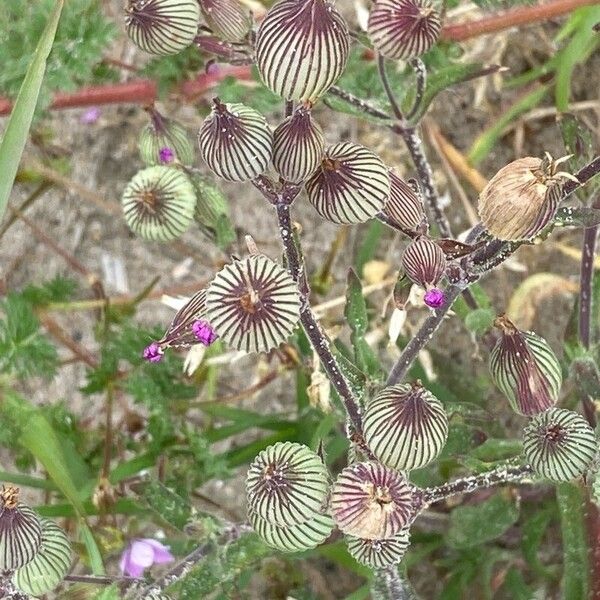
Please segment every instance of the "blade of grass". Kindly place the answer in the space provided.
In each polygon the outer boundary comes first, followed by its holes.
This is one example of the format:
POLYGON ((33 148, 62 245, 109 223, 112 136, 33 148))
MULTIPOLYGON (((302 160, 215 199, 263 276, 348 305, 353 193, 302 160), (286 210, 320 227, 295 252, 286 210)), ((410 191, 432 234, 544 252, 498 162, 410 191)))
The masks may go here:
POLYGON ((51 50, 63 6, 65 0, 57 0, 37 47, 35 53, 17 97, 13 110, 0 145, 0 191, 0 221, 4 214, 19 164, 27 139, 37 102, 46 67, 46 62, 51 50))

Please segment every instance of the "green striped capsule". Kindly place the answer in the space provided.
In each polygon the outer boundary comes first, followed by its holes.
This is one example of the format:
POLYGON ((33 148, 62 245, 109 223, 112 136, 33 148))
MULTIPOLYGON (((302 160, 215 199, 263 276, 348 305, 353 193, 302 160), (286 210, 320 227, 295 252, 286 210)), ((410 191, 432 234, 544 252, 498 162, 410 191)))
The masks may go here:
POLYGON ((241 41, 246 37, 252 26, 252 20, 249 10, 240 3, 239 0, 199 0, 201 12, 209 26, 215 34, 223 40, 229 42, 237 42, 241 41))
POLYGON ((346 23, 340 14, 329 0, 281 0, 268 11, 258 31, 256 41, 256 58, 258 70, 265 85, 276 94, 288 100, 293 100, 314 102, 330 88, 344 71, 349 56, 349 36, 346 23))
POLYGON ((559 361, 546 341, 535 333, 520 331, 504 314, 495 320, 494 325, 501 330, 501 336, 490 355, 489 366, 491 375, 495 384, 506 396, 513 410, 521 415, 530 416, 540 413, 555 405, 560 393, 562 382, 562 373, 559 361))
POLYGON ((268 524, 284 528, 290 528, 315 519, 321 512, 326 502, 329 485, 329 479, 327 469, 319 456, 307 447, 294 442, 280 442, 265 449, 258 455, 250 466, 246 481, 247 500, 249 512, 265 520, 268 524))
POLYGON ((195 213, 195 221, 206 227, 214 229, 222 216, 230 216, 229 204, 226 196, 217 186, 206 178, 194 173, 191 177, 192 182, 196 191, 197 199, 195 213))
POLYGON ((283 552, 300 552, 315 548, 326 540, 330 535, 334 526, 333 520, 328 516, 319 514, 305 522, 288 527, 278 526, 252 512, 249 512, 249 520, 256 533, 269 545, 283 552))
POLYGON ((20 590, 30 595, 39 596, 53 590, 63 579, 70 569, 72 557, 70 544, 66 535, 62 529, 51 520, 43 519, 41 523, 42 534, 40 547, 33 560, 16 570, 13 576, 14 583, 20 590))
POLYGON ((400 563, 406 552, 410 544, 410 535, 409 528, 404 528, 392 538, 378 540, 370 539, 365 539, 348 536, 347 541, 348 551, 358 562, 371 568, 380 569, 386 568, 400 563))
POLYGON ((524 454, 536 473, 553 481, 569 481, 583 475, 594 459, 598 450, 598 444, 594 431, 582 416, 572 411, 556 408, 552 408, 533 417, 524 430, 523 442, 524 454))
POLYGON ((206 317, 218 335, 233 348, 250 352, 267 352, 277 347, 291 335, 298 322, 300 313, 300 299, 297 287, 288 271, 264 255, 255 255, 245 259, 233 262, 219 271, 206 290, 206 317))
POLYGON ((367 445, 376 457, 385 465, 395 469, 407 471, 420 468, 428 464, 437 457, 445 445, 448 434, 448 419, 442 404, 436 397, 417 382, 416 384, 401 384, 385 388, 369 402, 364 412, 363 433, 367 445))
POLYGON ((142 160, 148 166, 167 163, 175 160, 186 166, 192 165, 194 161, 194 148, 184 127, 176 121, 167 118, 162 115, 154 108, 147 109, 152 121, 142 129, 138 146, 142 160))
POLYGON ((273 135, 264 117, 257 111, 242 104, 223 104, 215 97, 212 112, 205 120, 199 132, 198 139, 201 156, 211 170, 221 178, 232 181, 247 181, 255 178, 266 170, 271 159, 273 150, 273 135))
POLYGON ((322 129, 312 118, 310 109, 300 105, 292 115, 284 120, 274 131, 273 158, 273 165, 275 169, 284 180, 295 183, 302 182, 315 172, 321 162, 324 151, 324 137, 322 129))
POLYGON ((192 43, 197 33, 200 20, 200 8, 197 0, 129 0, 128 6, 126 10, 126 28, 129 38, 141 49, 151 54, 160 55, 172 55, 180 52, 192 43))
POLYGON ((388 170, 379 157, 365 147, 349 142, 341 142, 327 148, 322 161, 317 170, 305 184, 309 200, 320 215, 327 220, 335 223, 346 224, 363 223, 376 216, 383 208, 390 194, 390 181, 388 170))
POLYGON ((0 490, 0 571, 11 571, 19 568, 32 561, 38 552, 42 541, 42 529, 39 517, 32 509, 18 501, 19 489, 8 485, 0 490))
POLYGON ((422 200, 410 185, 390 170, 389 172, 390 184, 390 194, 382 211, 385 216, 394 224, 406 231, 411 232, 417 231, 423 223, 427 222, 422 200))
POLYGON ((196 201, 196 196, 192 183, 186 174, 176 168, 164 166, 153 166, 138 172, 127 185, 122 196, 122 206, 126 223, 131 230, 146 240, 159 241, 167 241, 175 239, 184 233, 193 221, 196 201))

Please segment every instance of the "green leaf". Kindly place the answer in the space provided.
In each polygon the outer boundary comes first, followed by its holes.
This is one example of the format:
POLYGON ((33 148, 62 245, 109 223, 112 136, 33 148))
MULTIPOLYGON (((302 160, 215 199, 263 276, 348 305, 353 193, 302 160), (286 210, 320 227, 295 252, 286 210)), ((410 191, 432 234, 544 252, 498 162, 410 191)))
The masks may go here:
POLYGON ((26 142, 38 99, 46 67, 46 62, 51 50, 63 6, 65 0, 56 0, 55 6, 37 46, 36 50, 16 100, 2 139, 0 143, 0 205, 0 221, 3 216, 7 206, 10 194, 26 142))
POLYGON ((511 499, 506 498, 504 494, 499 493, 475 506, 459 506, 450 513, 450 524, 447 537, 448 545, 454 548, 467 548, 474 547, 497 538, 516 522, 519 516, 519 509, 511 499))
POLYGON ((522 574, 515 567, 511 567, 506 575, 502 588, 511 600, 530 600, 534 597, 532 592, 526 584, 522 574))
POLYGON ((382 236, 386 230, 386 226, 381 222, 377 220, 372 220, 368 225, 366 233, 362 239, 359 247, 357 253, 354 263, 357 273, 363 273, 364 264, 375 258, 378 248, 382 240, 382 236))
POLYGON ((532 570, 540 577, 549 577, 549 570, 543 564, 540 559, 540 550, 541 544, 552 518, 552 511, 545 509, 540 509, 523 523, 521 545, 523 555, 532 570))
POLYGON ((152 480, 144 483, 136 490, 140 495, 140 499, 153 511, 160 516, 163 520, 176 529, 183 531, 185 526, 191 519, 193 512, 192 508, 189 503, 180 496, 156 480, 152 480))
POLYGON ((519 455, 522 451, 522 444, 521 440, 489 438, 471 452, 471 456, 485 462, 490 463, 496 461, 505 460, 519 455))
POLYGON ((121 595, 118 587, 116 583, 115 583, 110 586, 100 591, 94 596, 94 600, 120 600, 122 596, 121 595))
POLYGON ((574 156, 568 161, 574 170, 582 167, 594 157, 594 143, 593 134, 585 124, 573 114, 569 113, 561 113, 558 118, 558 123, 561 133, 566 153, 574 156))
POLYGON ((480 336, 492 328, 496 313, 493 309, 487 308, 478 308, 468 313, 465 318, 465 324, 468 330, 474 334, 480 336))

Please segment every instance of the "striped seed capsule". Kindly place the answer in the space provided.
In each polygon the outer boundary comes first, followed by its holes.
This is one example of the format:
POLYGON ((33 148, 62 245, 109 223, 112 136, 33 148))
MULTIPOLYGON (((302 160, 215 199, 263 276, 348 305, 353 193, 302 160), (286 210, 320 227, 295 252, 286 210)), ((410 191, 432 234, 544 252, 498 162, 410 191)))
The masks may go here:
POLYGON ((582 475, 593 461, 598 449, 598 443, 593 430, 582 416, 572 411, 556 408, 552 408, 533 417, 524 431, 523 443, 524 453, 527 459, 537 474, 554 481, 569 481, 582 475))
POLYGON ((231 346, 236 349, 248 352, 267 352, 275 348, 289 337, 298 323, 300 312, 300 299, 296 284, 286 270, 264 255, 254 255, 227 265, 217 274, 207 289, 206 302, 206 317, 218 335, 231 346))
POLYGON ((169 119, 160 114, 153 106, 147 109, 151 119, 150 123, 144 127, 140 135, 139 144, 140 155, 144 163, 148 166, 160 164, 167 164, 176 160, 182 164, 189 166, 194 162, 194 149, 185 129, 181 124, 174 120, 169 119))
POLYGON ((125 220, 131 230, 146 240, 157 241, 170 241, 182 235, 193 221, 196 201, 196 196, 192 183, 186 174, 176 168, 164 166, 152 166, 138 172, 127 185, 122 196, 122 204, 125 220))
POLYGON ((398 534, 391 538, 385 539, 365 539, 348 536, 347 541, 348 551, 358 562, 372 568, 379 569, 383 569, 400 563, 410 544, 410 535, 409 528, 402 528, 398 534))
POLYGON ((222 191, 215 185, 207 179, 198 174, 194 173, 191 177, 192 182, 196 191, 197 197, 195 213, 195 218, 196 222, 205 227, 213 229, 217 227, 219 220, 224 216, 228 217, 230 213, 228 200, 222 191))
POLYGON ((413 516, 413 490, 409 483, 400 473, 375 462, 363 462, 354 464, 344 469, 339 475, 332 489, 330 501, 333 519, 343 532, 356 537, 374 540, 394 537, 408 524, 413 516))
POLYGON ((436 287, 445 272, 447 264, 445 254, 438 244, 426 237, 420 236, 409 243, 402 256, 402 267, 407 276, 411 281, 427 290, 425 298, 426 304, 433 308, 437 308, 443 304, 444 300, 443 292, 436 287))
POLYGON ((0 490, 0 571, 11 571, 23 566, 32 561, 40 549, 42 538, 42 530, 40 519, 32 509, 18 501, 19 489, 8 485, 0 490))
POLYGON ((199 132, 198 138, 201 156, 213 172, 224 179, 232 181, 247 181, 255 178, 266 170, 272 155, 273 147, 273 138, 272 133, 264 117, 253 109, 242 104, 223 104, 215 97, 212 112, 205 120, 199 132))
POLYGON ((407 232, 416 232, 426 221, 426 217, 422 200, 412 187, 391 170, 389 171, 390 185, 390 193, 382 212, 391 222, 407 232))
POLYGON ((555 215, 562 198, 562 184, 565 179, 577 180, 571 174, 557 171, 558 166, 570 157, 555 160, 547 153, 545 158, 526 157, 514 161, 502 168, 488 183, 479 196, 478 211, 483 224, 491 235, 501 240, 514 241, 531 239, 545 227, 555 215))
POLYGON ((259 73, 266 86, 276 94, 288 100, 293 100, 314 102, 327 91, 341 75, 347 63, 349 51, 349 35, 345 21, 329 0, 281 0, 269 10, 258 31, 256 41, 256 60, 259 73))
POLYGON ((126 12, 126 28, 129 38, 141 49, 151 54, 160 55, 170 55, 177 54, 192 43, 197 33, 200 20, 200 8, 197 0, 130 0, 126 12))
POLYGON ((326 502, 329 484, 328 472, 321 458, 306 446, 291 442, 279 442, 263 450, 255 459, 249 469, 246 481, 247 500, 249 512, 253 513, 271 525, 288 528, 305 523, 314 519, 320 514, 326 502))
POLYGON ((504 314, 495 320, 494 325, 501 330, 501 336, 491 353, 489 363, 491 376, 495 384, 506 396, 513 410, 521 415, 530 416, 540 413, 554 406, 558 399, 562 383, 562 373, 559 361, 546 341, 534 333, 520 331, 504 314))
POLYGON ((364 413, 364 429, 363 434, 367 445, 378 459, 385 465, 395 469, 407 471, 420 468, 428 464, 437 457, 445 445, 448 434, 448 419, 442 403, 418 382, 414 384, 401 384, 385 388, 368 403, 364 413))
POLYGON ((324 150, 324 137, 322 129, 312 118, 310 109, 300 105, 292 115, 284 120, 274 131, 273 144, 273 165, 275 169, 284 180, 294 183, 302 182, 314 172, 321 162, 324 150))
POLYGON ((241 41, 246 37, 252 26, 252 20, 248 9, 241 4, 238 0, 199 0, 201 12, 212 31, 224 41, 233 42, 237 42, 241 41))
POLYGON ((305 184, 309 200, 322 217, 334 223, 349 224, 366 222, 381 212, 390 194, 390 180, 387 168, 378 156, 363 146, 348 142, 341 142, 327 148, 323 159, 317 170, 305 184))
POLYGON ((425 53, 434 45, 438 38, 441 30, 441 22, 439 14, 427 0, 376 0, 370 13, 368 24, 368 35, 376 50, 382 55, 391 59, 408 59, 417 57, 425 53))

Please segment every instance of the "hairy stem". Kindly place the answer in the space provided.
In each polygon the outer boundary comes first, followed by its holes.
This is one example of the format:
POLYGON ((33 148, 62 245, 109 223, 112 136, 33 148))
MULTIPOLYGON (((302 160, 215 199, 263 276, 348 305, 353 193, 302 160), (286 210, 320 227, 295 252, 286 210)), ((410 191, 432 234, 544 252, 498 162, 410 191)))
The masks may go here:
MULTIPOLYGON (((586 229, 583 234, 582 257, 580 272, 579 320, 579 335, 582 345, 587 349, 589 349, 591 341, 592 288, 593 280, 594 261, 599 227, 597 225, 586 229)), ((593 204, 593 208, 600 208, 600 198, 593 204)))
POLYGON ((397 566, 393 566, 378 571, 374 580, 372 587, 373 600, 415 600, 416 597, 410 585, 399 575, 397 566))
POLYGON ((406 120, 409 122, 418 114, 423 100, 427 81, 427 73, 425 63, 419 58, 415 58, 410 61, 410 63, 415 73, 416 79, 416 90, 415 97, 412 108, 406 116, 406 120))

